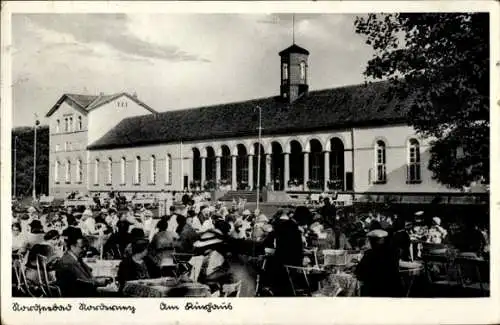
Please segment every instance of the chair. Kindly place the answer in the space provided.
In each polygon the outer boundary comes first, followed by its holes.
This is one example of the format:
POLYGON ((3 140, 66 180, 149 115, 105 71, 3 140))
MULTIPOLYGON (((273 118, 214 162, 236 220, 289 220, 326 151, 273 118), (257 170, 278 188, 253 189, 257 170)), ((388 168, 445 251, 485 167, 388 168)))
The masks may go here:
POLYGON ((17 260, 18 261, 14 261, 14 267, 16 271, 16 276, 19 276, 18 280, 19 282, 19 289, 23 295, 30 297, 36 298, 43 297, 44 294, 41 291, 39 287, 34 287, 29 284, 27 278, 26 279, 25 267, 22 263, 21 261, 17 260))
POLYGON ((14 298, 18 293, 20 296, 24 296, 28 294, 26 288, 22 279, 21 269, 22 267, 20 260, 17 259, 12 261, 12 269, 13 273, 15 276, 15 282, 13 285, 13 294, 14 298))
POLYGON ((488 263, 484 261, 467 258, 457 258, 456 263, 459 275, 460 283, 463 288, 468 289, 479 290, 482 296, 488 296, 490 291, 489 278, 489 270, 488 263))
POLYGON ((241 280, 237 282, 232 284, 224 284, 222 287, 222 296, 225 297, 239 297, 242 285, 242 281, 241 280))
POLYGON ((308 268, 286 265, 285 267, 291 287, 294 296, 312 296, 312 292, 308 277, 308 268))
POLYGON ((37 255, 37 271, 42 291, 49 297, 61 297, 61 292, 59 287, 50 281, 48 274, 47 267, 47 258, 42 255, 37 255))
POLYGON ((183 253, 173 253, 172 255, 174 263, 177 265, 177 273, 179 276, 185 274, 189 273, 192 267, 190 263, 189 264, 190 259, 194 256, 193 254, 183 253))
POLYGON ((310 249, 305 249, 304 252, 305 255, 312 255, 314 262, 314 267, 319 267, 318 257, 317 252, 318 251, 317 247, 314 247, 310 249))
POLYGON ((402 284, 405 291, 405 296, 409 298, 413 284, 416 278, 424 268, 423 266, 419 266, 421 267, 410 269, 401 269, 399 272, 401 279, 402 284))

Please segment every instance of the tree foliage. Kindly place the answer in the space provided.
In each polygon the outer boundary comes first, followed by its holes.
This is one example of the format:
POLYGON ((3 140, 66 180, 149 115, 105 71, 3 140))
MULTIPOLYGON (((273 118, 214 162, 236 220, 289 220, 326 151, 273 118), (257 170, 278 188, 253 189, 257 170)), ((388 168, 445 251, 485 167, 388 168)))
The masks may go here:
MULTIPOLYGON (((33 157, 34 131, 34 127, 20 127, 12 130, 12 186, 13 190, 12 194, 14 195, 14 177, 16 177, 16 195, 28 196, 32 194, 33 174, 33 157)), ((48 126, 38 126, 37 133, 36 190, 37 194, 48 194, 49 156, 49 130, 48 126)))
POLYGON ((391 85, 391 96, 409 97, 413 99, 410 107, 406 107, 408 120, 408 124, 414 127, 420 135, 434 139, 431 143, 429 168, 437 181, 454 188, 469 186, 471 182, 481 180, 489 182, 489 15, 485 13, 401 13, 397 14, 373 14, 363 17, 357 17, 355 22, 356 32, 366 36, 366 41, 375 51, 374 57, 368 61, 364 76, 376 79, 388 79, 391 85))

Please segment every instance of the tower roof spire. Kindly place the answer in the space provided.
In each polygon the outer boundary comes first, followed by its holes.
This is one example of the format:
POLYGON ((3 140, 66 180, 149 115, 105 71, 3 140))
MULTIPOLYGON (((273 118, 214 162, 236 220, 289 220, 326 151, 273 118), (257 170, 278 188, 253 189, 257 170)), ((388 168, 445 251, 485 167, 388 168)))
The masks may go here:
POLYGON ((295 44, 295 14, 293 14, 292 17, 292 44, 295 44))

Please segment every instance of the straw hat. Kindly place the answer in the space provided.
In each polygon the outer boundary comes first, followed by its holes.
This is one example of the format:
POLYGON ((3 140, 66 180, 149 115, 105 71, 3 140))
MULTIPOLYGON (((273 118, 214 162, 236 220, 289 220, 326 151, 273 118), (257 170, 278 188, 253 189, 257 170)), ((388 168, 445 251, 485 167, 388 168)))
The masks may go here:
POLYGON ((242 214, 243 216, 247 216, 251 215, 251 214, 250 210, 246 209, 247 210, 244 210, 242 214))
POLYGON ((87 209, 83 212, 83 214, 81 215, 86 216, 92 216, 92 214, 91 210, 87 209))
POLYGON ((384 238, 388 236, 388 232, 384 230, 380 229, 376 229, 367 233, 366 237, 377 238, 384 238))
POLYGON ((196 248, 202 248, 221 243, 224 242, 219 237, 216 231, 208 231, 201 234, 201 235, 198 241, 197 241, 192 245, 196 248))
POLYGON ((414 214, 417 216, 422 216, 424 213, 424 211, 419 211, 414 214))
POLYGON ((436 225, 440 225, 441 223, 441 219, 439 217, 435 217, 432 219, 433 221, 436 225))
POLYGON ((152 211, 148 210, 147 209, 144 213, 144 216, 151 217, 153 217, 153 215, 152 211))
POLYGON ((263 214, 261 214, 256 218, 255 222, 258 223, 266 223, 268 222, 268 218, 263 214))
POLYGON ((30 206, 27 211, 30 213, 34 213, 38 211, 32 206, 30 206))

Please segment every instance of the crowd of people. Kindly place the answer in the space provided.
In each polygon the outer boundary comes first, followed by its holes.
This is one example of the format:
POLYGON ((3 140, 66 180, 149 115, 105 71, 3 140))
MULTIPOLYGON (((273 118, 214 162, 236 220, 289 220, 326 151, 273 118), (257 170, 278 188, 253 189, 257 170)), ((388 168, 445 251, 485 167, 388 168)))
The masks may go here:
POLYGON ((461 251, 481 256, 488 255, 488 233, 470 221, 465 226, 443 225, 439 217, 430 218, 420 211, 410 218, 371 212, 363 216, 337 208, 326 198, 319 209, 313 210, 305 206, 279 209, 275 214, 267 216, 257 210, 251 211, 238 205, 207 201, 186 193, 178 204, 170 206, 166 214, 156 217, 151 210, 129 206, 126 211, 120 211, 113 205, 94 212, 89 207, 80 212, 69 208, 43 214, 31 206, 26 213, 13 214, 12 245, 13 258, 23 262, 28 283, 36 287, 39 283, 36 262, 37 256, 43 256, 47 263, 51 281, 57 286, 64 297, 95 296, 98 288, 109 285, 111 279, 93 276, 92 269, 85 263, 84 258, 120 260, 116 278, 119 295, 127 281, 163 277, 171 271, 175 253, 189 256, 186 279, 196 272, 195 281, 207 285, 212 292, 220 291, 223 285, 242 279, 249 296, 255 295, 254 289, 255 272, 245 261, 272 251, 272 256, 261 280, 274 296, 288 296, 292 294, 284 266, 314 266, 315 260, 306 252, 312 247, 318 252, 325 250, 349 250, 364 251, 363 257, 355 266, 355 276, 363 283, 361 294, 368 296, 399 296, 401 292, 398 270, 398 261, 412 261, 421 257, 426 243, 452 246, 461 251))

